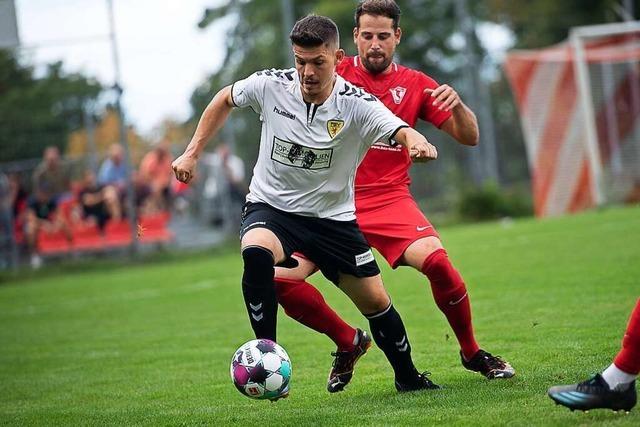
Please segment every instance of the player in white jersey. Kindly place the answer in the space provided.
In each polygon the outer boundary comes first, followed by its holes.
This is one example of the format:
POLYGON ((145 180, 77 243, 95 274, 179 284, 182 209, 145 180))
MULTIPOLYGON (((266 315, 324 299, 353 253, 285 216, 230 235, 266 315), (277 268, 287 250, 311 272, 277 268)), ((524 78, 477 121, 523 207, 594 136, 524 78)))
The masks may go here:
POLYGON ((355 166, 360 163, 371 144, 365 143, 394 137, 398 130, 409 125, 390 113, 388 109, 374 97, 347 82, 336 74, 330 94, 320 105, 303 99, 295 69, 285 70, 267 70, 258 72, 232 86, 231 97, 235 106, 242 107, 251 106, 263 119, 259 156, 246 200, 253 203, 263 202, 281 210, 300 215, 343 221, 355 220, 354 189, 355 166))
MULTIPOLYGON (((353 184, 356 167, 371 144, 378 140, 394 141, 406 147, 415 160, 424 161, 437 158, 436 149, 420 134, 390 112, 376 98, 346 82, 335 74, 335 67, 345 54, 339 47, 337 27, 329 18, 318 16, 309 16, 297 22, 291 33, 296 69, 260 71, 218 92, 204 112, 193 137, 184 153, 172 165, 177 178, 188 183, 193 176, 198 158, 207 142, 222 126, 233 107, 251 107, 261 116, 262 128, 259 154, 242 218, 241 244, 244 267, 242 289, 251 324, 257 338, 276 339, 276 322, 277 302, 274 290, 274 266, 296 265, 291 255, 295 251, 305 253, 320 269, 326 277, 342 289, 369 320, 374 338, 392 365, 398 390, 407 391, 437 387, 415 368, 411 359, 409 343, 403 323, 384 288, 377 265, 370 248, 355 222, 353 184)), ((372 342, 368 335, 360 334, 362 355, 372 342)))

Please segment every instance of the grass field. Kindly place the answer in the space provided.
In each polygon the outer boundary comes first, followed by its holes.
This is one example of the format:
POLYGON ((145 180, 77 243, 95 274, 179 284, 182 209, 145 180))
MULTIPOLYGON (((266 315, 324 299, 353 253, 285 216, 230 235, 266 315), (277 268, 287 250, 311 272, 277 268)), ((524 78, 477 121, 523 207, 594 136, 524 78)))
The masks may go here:
MULTIPOLYGON (((640 293, 640 207, 599 211, 560 219, 466 226, 440 230, 451 257, 463 274, 470 292, 477 337, 484 348, 509 360, 518 371, 515 379, 491 382, 460 367, 456 342, 432 299, 427 282, 414 271, 404 268, 391 272, 385 264, 382 275, 407 326, 418 368, 431 371, 433 380, 446 388, 439 391, 399 395, 394 391, 392 375, 381 352, 374 348, 360 363, 352 383, 343 394, 330 395, 324 390, 333 347, 330 341, 279 314, 279 341, 291 355, 293 370, 291 397, 274 403, 250 400, 237 392, 229 380, 228 365, 233 351, 252 336, 240 291, 241 259, 237 253, 183 256, 152 263, 124 264, 108 263, 100 267, 45 270, 34 274, 26 272, 17 277, 3 276, 0 295, 0 424, 29 425, 87 424, 152 425, 198 424, 287 425, 517 425, 640 425, 640 411, 637 407, 629 416, 605 411, 573 412, 553 405, 544 393, 551 384, 575 382, 607 366, 619 348, 629 314, 640 293)), ((338 290, 320 278, 313 279, 333 306, 356 326, 367 327, 366 322, 338 290)))

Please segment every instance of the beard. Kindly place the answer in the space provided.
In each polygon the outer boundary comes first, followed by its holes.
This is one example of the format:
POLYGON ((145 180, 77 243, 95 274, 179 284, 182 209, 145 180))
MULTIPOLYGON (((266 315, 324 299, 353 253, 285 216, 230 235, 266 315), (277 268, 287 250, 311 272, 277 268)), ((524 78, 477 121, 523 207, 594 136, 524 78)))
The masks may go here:
POLYGON ((379 74, 383 72, 388 68, 392 61, 392 57, 382 56, 377 56, 367 55, 363 58, 361 58, 364 66, 370 73, 375 74, 379 74))

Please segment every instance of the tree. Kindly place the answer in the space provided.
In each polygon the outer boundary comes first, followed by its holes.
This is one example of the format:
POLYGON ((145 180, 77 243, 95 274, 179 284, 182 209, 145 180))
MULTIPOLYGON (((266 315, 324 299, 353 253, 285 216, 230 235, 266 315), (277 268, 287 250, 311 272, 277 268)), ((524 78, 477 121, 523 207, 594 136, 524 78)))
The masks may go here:
MULTIPOLYGON (((199 86, 190 99, 194 112, 191 121, 192 127, 217 90, 259 69, 292 66, 284 48, 283 17, 280 0, 228 0, 224 5, 206 11, 200 24, 203 28, 224 16, 232 15, 236 22, 230 27, 226 40, 224 66, 199 86)), ((399 62, 427 73, 441 83, 448 83, 460 92, 464 100, 468 100, 470 91, 478 90, 473 87, 465 87, 463 79, 465 67, 469 67, 464 51, 464 42, 454 0, 398 0, 403 12, 401 20, 404 35, 397 51, 399 62)), ((616 6, 620 0, 467 0, 467 6, 476 23, 491 22, 510 28, 514 33, 517 47, 539 47, 564 40, 571 26, 606 22, 616 20, 616 6)), ((509 88, 498 64, 491 62, 476 34, 471 34, 472 47, 486 68, 491 68, 493 79, 488 81, 493 98, 492 113, 495 125, 500 174, 504 182, 523 184, 529 179, 525 150, 517 114, 509 88)), ((464 166, 469 148, 452 144, 448 137, 427 127, 419 127, 439 149, 439 159, 430 166, 413 169, 413 191, 419 197, 443 196, 443 206, 451 205, 450 194, 468 186, 468 167, 464 166)), ((294 16, 298 18, 312 12, 332 17, 341 31, 341 43, 349 55, 355 53, 351 31, 354 25, 353 15, 357 1, 309 0, 290 1, 294 6, 294 16)), ((227 138, 234 137, 238 151, 246 159, 255 159, 258 148, 260 125, 251 111, 239 111, 232 116, 232 123, 222 134, 227 138)), ((487 106, 474 106, 476 111, 487 106)))
MULTIPOLYGON (((120 143, 120 136, 119 117, 117 112, 114 107, 108 106, 102 116, 96 122, 93 136, 94 140, 96 153, 91 153, 89 145, 89 136, 87 130, 83 128, 71 132, 68 139, 67 148, 66 153, 72 157, 83 157, 96 154, 100 157, 106 157, 110 145, 120 143)), ((131 154, 133 165, 137 164, 141 159, 149 148, 147 142, 139 135, 135 131, 132 127, 127 127, 126 131, 127 135, 127 142, 131 154)))
POLYGON ((77 73, 67 74, 62 70, 62 63, 58 62, 48 65, 42 77, 36 77, 33 66, 22 64, 17 55, 7 50, 0 50, 0 160, 5 161, 40 157, 45 146, 56 145, 62 150, 67 141, 67 137, 72 131, 81 127, 83 122, 83 103, 89 100, 95 100, 103 89, 97 81, 77 73))
MULTIPOLYGON (((533 0, 488 0, 488 18, 508 25, 514 32, 517 38, 516 48, 537 48, 544 47, 564 41, 568 37, 571 27, 606 23, 620 21, 623 1, 619 0, 533 0)), ((640 10, 640 0, 634 0, 636 15, 640 10)))

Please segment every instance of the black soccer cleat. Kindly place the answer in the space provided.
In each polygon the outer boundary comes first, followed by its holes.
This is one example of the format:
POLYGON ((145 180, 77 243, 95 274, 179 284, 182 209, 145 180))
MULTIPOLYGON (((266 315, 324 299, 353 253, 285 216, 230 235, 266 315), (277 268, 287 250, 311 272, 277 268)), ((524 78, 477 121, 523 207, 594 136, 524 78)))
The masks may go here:
POLYGON ((635 381, 623 386, 619 386, 612 390, 600 374, 597 374, 585 381, 577 384, 551 387, 547 392, 549 397, 557 404, 562 405, 572 410, 581 410, 585 411, 598 408, 611 409, 615 411, 622 410, 628 412, 636 405, 637 399, 637 394, 635 385, 635 381))
POLYGON ((331 353, 334 358, 328 379, 327 388, 328 392, 333 393, 341 391, 348 385, 352 378, 355 365, 359 358, 363 356, 371 346, 372 342, 371 338, 367 332, 357 328, 357 343, 352 351, 337 351, 331 353))
POLYGON ((417 373, 414 379, 408 382, 399 382, 396 378, 395 383, 396 390, 399 392, 410 392, 422 390, 432 390, 441 389, 441 387, 430 380, 426 377, 431 374, 428 372, 421 373, 417 373))
POLYGON ((515 375, 515 371, 513 367, 499 356, 494 356, 486 351, 480 349, 476 353, 469 361, 466 361, 461 353, 460 353, 462 365, 467 369, 481 374, 490 380, 499 378, 502 379, 510 378, 515 375))

